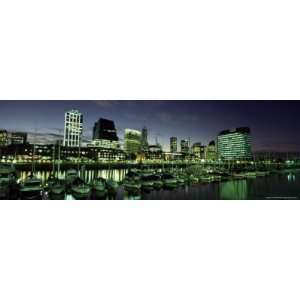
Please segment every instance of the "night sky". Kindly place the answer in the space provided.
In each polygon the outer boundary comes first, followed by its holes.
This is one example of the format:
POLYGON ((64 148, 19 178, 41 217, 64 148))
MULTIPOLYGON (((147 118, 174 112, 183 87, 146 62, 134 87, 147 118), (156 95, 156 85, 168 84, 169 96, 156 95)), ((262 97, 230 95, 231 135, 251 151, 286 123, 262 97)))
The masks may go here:
POLYGON ((163 146, 165 151, 169 151, 169 136, 177 136, 179 140, 191 138, 192 143, 199 142, 205 144, 215 139, 219 131, 236 127, 249 126, 252 132, 253 150, 258 151, 300 151, 300 101, 99 101, 0 101, 0 128, 11 130, 25 131, 29 133, 30 142, 34 139, 36 143, 49 143, 62 137, 64 124, 64 112, 71 109, 77 109, 84 114, 84 140, 91 140, 93 123, 101 117, 114 120, 119 136, 122 141, 125 128, 129 128, 141 130, 143 126, 147 126, 150 143, 155 143, 156 137, 163 146))

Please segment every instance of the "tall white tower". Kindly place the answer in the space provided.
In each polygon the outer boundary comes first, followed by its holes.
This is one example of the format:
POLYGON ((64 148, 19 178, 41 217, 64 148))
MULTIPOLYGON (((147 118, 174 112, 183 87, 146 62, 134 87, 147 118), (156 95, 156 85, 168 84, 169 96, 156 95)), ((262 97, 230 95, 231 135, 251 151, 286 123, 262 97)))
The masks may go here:
POLYGON ((64 146, 71 147, 79 147, 81 143, 81 139, 83 128, 83 115, 77 110, 72 110, 65 113, 64 130, 64 140, 63 142, 64 146))

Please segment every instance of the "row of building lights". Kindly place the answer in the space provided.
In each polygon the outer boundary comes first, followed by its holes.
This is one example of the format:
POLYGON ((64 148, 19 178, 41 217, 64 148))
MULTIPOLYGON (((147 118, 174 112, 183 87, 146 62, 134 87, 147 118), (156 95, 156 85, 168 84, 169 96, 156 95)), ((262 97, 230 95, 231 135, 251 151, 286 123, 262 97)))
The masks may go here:
MULTIPOLYGON (((221 132, 217 138, 217 147, 214 141, 210 142, 206 147, 200 143, 195 143, 191 148, 190 141, 186 140, 181 140, 180 144, 181 154, 191 154, 213 160, 219 157, 223 160, 250 159, 252 155, 251 150, 251 144, 250 129, 246 127, 242 127, 232 131, 227 130, 221 132)), ((114 149, 120 149, 120 145, 115 126, 113 121, 101 118, 95 124, 93 130, 93 141, 86 146, 114 149)), ((77 110, 72 110, 65 113, 64 136, 63 144, 66 146, 80 147, 81 143, 83 127, 83 115, 77 110)), ((128 153, 139 153, 145 151, 162 151, 162 147, 158 144, 149 146, 147 138, 147 128, 143 127, 142 131, 131 129, 125 129, 124 140, 124 150, 128 153)), ((178 154, 177 141, 177 137, 170 137, 170 153, 174 155, 178 154)))
MULTIPOLYGON (((190 140, 180 140, 180 153, 178 149, 177 137, 170 137, 170 150, 169 155, 173 158, 180 155, 187 156, 191 154, 199 159, 214 160, 218 159, 225 160, 246 160, 251 159, 252 155, 251 150, 251 142, 250 129, 246 127, 240 127, 233 131, 227 130, 220 132, 217 138, 217 142, 212 141, 206 146, 199 143, 195 143, 191 146, 190 140)), ((86 145, 89 148, 109 149, 121 152, 121 146, 113 120, 101 118, 95 124, 93 130, 93 137, 91 142, 86 145)), ((161 153, 162 149, 157 140, 155 145, 148 145, 148 132, 145 126, 141 131, 133 129, 125 129, 124 140, 124 151, 128 154, 140 154, 144 152, 161 153)), ((72 110, 65 113, 63 146, 68 147, 81 147, 82 143, 83 123, 83 114, 77 110, 72 110)), ((4 146, 10 144, 14 145, 27 144, 27 134, 22 132, 15 132, 9 133, 5 130, 0 130, 0 146, 4 146)))

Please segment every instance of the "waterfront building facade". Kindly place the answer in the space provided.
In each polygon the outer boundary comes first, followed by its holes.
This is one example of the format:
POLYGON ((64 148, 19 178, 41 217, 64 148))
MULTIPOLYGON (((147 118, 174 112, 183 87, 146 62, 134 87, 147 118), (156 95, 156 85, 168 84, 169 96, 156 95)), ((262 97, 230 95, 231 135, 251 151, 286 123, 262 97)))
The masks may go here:
POLYGON ((63 145, 67 147, 79 147, 81 144, 81 140, 83 128, 83 115, 77 110, 72 110, 65 113, 64 130, 64 138, 63 145))
POLYGON ((1 146, 5 146, 8 145, 8 132, 6 130, 2 129, 0 131, 0 144, 1 146))
POLYGON ((141 152, 142 146, 141 136, 142 136, 140 131, 132 129, 125 129, 124 142, 124 150, 129 154, 138 154, 141 152))
POLYGON ((121 161, 125 161, 126 155, 124 151, 119 149, 111 149, 95 147, 80 147, 61 146, 58 144, 35 144, 33 149, 33 144, 28 144, 24 145, 9 145, 5 147, 1 147, 0 150, 1 155, 0 159, 9 162, 14 162, 31 163, 34 155, 34 160, 39 163, 51 163, 54 157, 57 161, 59 157, 64 163, 68 163, 77 162, 78 160, 86 162, 104 162, 111 161, 116 162, 121 161))
POLYGON ((148 148, 149 149, 145 152, 145 159, 148 160, 160 160, 164 159, 164 153, 163 153, 161 145, 157 144, 153 145, 149 145, 148 148))
POLYGON ((197 158, 200 159, 201 157, 201 143, 199 142, 195 143, 194 143, 191 150, 192 150, 192 153, 197 160, 197 158))
POLYGON ((205 159, 208 160, 212 161, 217 160, 217 151, 215 143, 215 141, 211 141, 205 148, 205 159))
POLYGON ((27 142, 27 133, 21 132, 11 132, 10 137, 10 143, 13 145, 25 145, 27 142))
POLYGON ((101 140, 101 139, 113 141, 118 141, 117 131, 115 127, 114 121, 102 118, 101 118, 94 124, 93 131, 93 140, 101 140))
POLYGON ((126 157, 126 155, 124 151, 120 149, 105 148, 95 147, 81 147, 80 149, 80 153, 78 152, 79 150, 77 147, 62 147, 61 151, 61 155, 62 159, 72 161, 76 161, 79 155, 81 160, 85 160, 88 162, 102 162, 113 161, 111 162, 125 161, 126 157))
POLYGON ((233 160, 248 160, 252 158, 250 128, 246 127, 241 127, 234 130, 235 131, 225 130, 219 133, 217 140, 217 146, 218 158, 222 160, 228 161, 233 160))
POLYGON ((181 140, 181 145, 180 143, 181 147, 181 153, 188 154, 189 152, 189 144, 188 140, 181 140))
POLYGON ((169 161, 174 161, 172 160, 176 161, 181 160, 183 158, 182 153, 178 152, 175 153, 171 152, 164 152, 164 160, 169 161))
POLYGON ((94 124, 93 131, 93 140, 86 146, 95 147, 99 147, 109 149, 119 149, 120 147, 119 139, 117 135, 117 130, 116 130, 114 122, 111 120, 101 118, 94 124))
POLYGON ((97 147, 109 149, 120 149, 120 145, 119 141, 110 140, 104 139, 97 139, 92 141, 86 145, 89 147, 97 147))

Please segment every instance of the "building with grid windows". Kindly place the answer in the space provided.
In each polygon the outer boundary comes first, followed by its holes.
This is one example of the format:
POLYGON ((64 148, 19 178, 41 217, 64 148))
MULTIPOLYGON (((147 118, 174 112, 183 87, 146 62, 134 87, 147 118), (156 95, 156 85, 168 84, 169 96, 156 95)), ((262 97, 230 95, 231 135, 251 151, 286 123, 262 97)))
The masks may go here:
POLYGON ((177 137, 171 137, 170 140, 170 152, 172 153, 176 153, 177 151, 177 137))
POLYGON ((93 140, 97 140, 101 139, 113 141, 117 141, 119 140, 117 134, 117 133, 114 122, 111 120, 101 118, 94 124, 93 131, 93 140))
POLYGON ((142 146, 142 135, 140 131, 131 129, 125 129, 124 142, 124 149, 127 153, 132 154, 136 154, 141 152, 142 146))
POLYGON ((79 147, 81 144, 81 139, 83 128, 83 115, 77 110, 72 110, 65 113, 64 132, 64 136, 63 145, 67 147, 79 147))
POLYGON ((201 158, 201 143, 199 142, 195 143, 194 143, 191 149, 192 150, 192 154, 196 157, 194 158, 201 158))
POLYGON ((233 160, 248 160, 252 158, 250 128, 246 127, 240 127, 233 131, 225 130, 219 133, 217 140, 217 150, 219 159, 228 161, 233 160))
POLYGON ((119 149, 120 147, 119 139, 117 135, 117 130, 116 130, 114 122, 111 120, 101 118, 94 124, 93 133, 93 139, 90 145, 88 146, 103 147, 101 148, 114 149, 119 149))
POLYGON ((6 130, 2 129, 2 131, 0 128, 0 144, 1 146, 5 146, 8 145, 8 132, 6 130))
POLYGON ((19 144, 23 145, 27 143, 27 133, 23 132, 11 132, 10 138, 12 146, 13 145, 21 145, 19 144))
POLYGON ((187 140, 181 140, 180 147, 181 145, 181 153, 183 153, 187 154, 189 151, 189 141, 187 140))
POLYGON ((208 160, 216 160, 217 158, 217 153, 216 148, 215 141, 211 141, 205 148, 205 159, 208 160))

